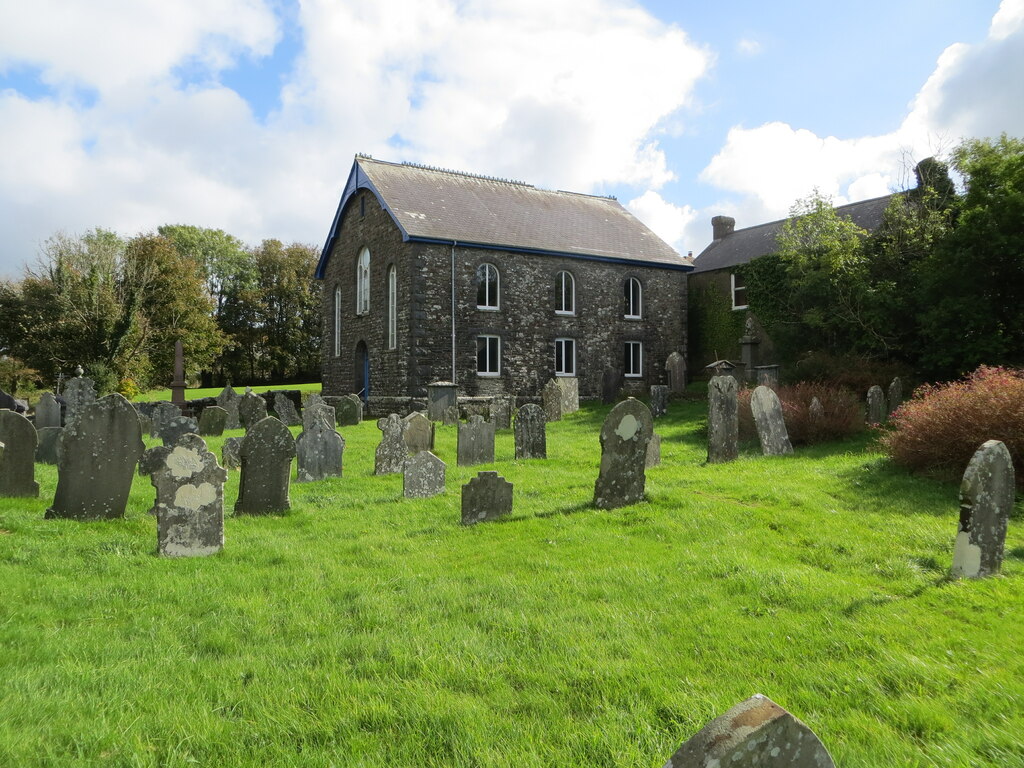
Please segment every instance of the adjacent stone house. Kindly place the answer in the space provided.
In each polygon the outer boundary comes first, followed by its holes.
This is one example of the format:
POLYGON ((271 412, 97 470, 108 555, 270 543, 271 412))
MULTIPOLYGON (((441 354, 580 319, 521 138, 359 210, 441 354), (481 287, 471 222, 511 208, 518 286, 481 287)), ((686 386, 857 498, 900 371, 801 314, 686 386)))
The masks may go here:
POLYGON ((612 198, 540 189, 525 183, 356 156, 315 274, 323 283, 323 388, 326 395, 358 393, 375 413, 398 411, 426 395, 427 384, 444 380, 456 382, 460 395, 538 397, 545 382, 553 376, 576 376, 581 397, 599 397, 606 370, 617 370, 626 389, 638 393, 665 380, 665 360, 673 350, 686 355, 687 274, 693 267, 612 198))

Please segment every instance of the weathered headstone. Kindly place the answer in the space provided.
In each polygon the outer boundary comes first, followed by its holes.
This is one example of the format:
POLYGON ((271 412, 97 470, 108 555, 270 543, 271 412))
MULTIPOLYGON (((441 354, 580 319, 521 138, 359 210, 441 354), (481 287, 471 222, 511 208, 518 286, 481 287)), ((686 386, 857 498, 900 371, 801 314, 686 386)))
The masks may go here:
POLYGON ((468 525, 493 520, 511 513, 513 504, 513 484, 507 481, 495 471, 482 471, 462 487, 461 496, 462 525, 468 525))
POLYGON ((180 414, 164 422, 160 432, 160 437, 164 446, 173 445, 178 442, 181 437, 186 434, 198 434, 198 425, 195 419, 181 415, 180 414))
POLYGON ((293 401, 288 396, 281 392, 276 392, 274 396, 274 411, 278 419, 288 426, 298 426, 302 423, 293 401))
POLYGON ((444 462, 427 449, 417 453, 408 460, 404 468, 403 481, 403 493, 406 498, 421 498, 430 497, 444 492, 445 486, 446 466, 444 462))
POLYGON ((763 454, 767 456, 774 456, 794 453, 789 438, 784 419, 782 404, 775 392, 766 385, 759 385, 752 393, 750 403, 763 454))
POLYGON ((150 412, 151 426, 151 435, 162 440, 164 428, 171 420, 183 416, 179 407, 167 401, 157 402, 150 412))
POLYGON ((235 391, 229 383, 216 398, 217 405, 227 411, 228 415, 225 429, 237 429, 241 428, 241 423, 239 417, 238 409, 240 397, 235 391))
POLYGON ((35 458, 37 462, 53 465, 59 464, 59 450, 61 435, 63 430, 59 427, 44 427, 38 431, 38 441, 36 449, 35 458))
POLYGON ((409 454, 414 454, 424 451, 432 451, 434 447, 435 430, 434 423, 428 419, 421 412, 414 412, 403 418, 404 426, 403 438, 409 454))
POLYGON ((343 397, 333 397, 325 398, 325 401, 333 406, 336 412, 337 426, 354 426, 359 424, 362 419, 362 402, 355 396, 345 396, 343 397))
POLYGON ((136 467, 144 449, 139 418, 132 405, 119 394, 113 393, 88 405, 64 427, 61 439, 57 487, 53 504, 46 512, 46 518, 101 519, 123 517, 136 467))
POLYGON ((302 412, 303 426, 304 431, 310 429, 317 420, 323 421, 333 430, 337 424, 336 417, 335 408, 321 401, 315 402, 307 403, 302 412))
POLYGON ((665 385, 651 385, 650 390, 650 407, 652 418, 659 418, 667 413, 668 401, 669 387, 665 385))
POLYGON ((242 441, 240 449, 241 471, 238 498, 234 509, 236 514, 265 514, 284 511, 290 509, 289 490, 291 461, 296 455, 295 441, 287 427, 276 418, 266 417, 251 426, 242 441))
POLYGON ((222 464, 227 469, 239 469, 241 466, 241 456, 240 451, 243 437, 227 437, 222 444, 222 464))
POLYGON ((579 390, 578 379, 575 377, 557 377, 555 379, 561 394, 561 411, 563 416, 579 411, 579 390))
POLYGON ((885 400, 885 396, 881 387, 877 385, 873 385, 869 390, 867 394, 867 423, 871 425, 879 425, 884 424, 887 419, 888 411, 885 400))
POLYGON ((514 429, 515 459, 546 459, 546 417, 543 409, 536 404, 528 403, 520 407, 516 414, 514 429))
POLYGON ((681 393, 685 392, 686 386, 686 361, 684 356, 677 351, 674 351, 668 355, 665 366, 668 380, 668 386, 671 393, 681 393))
POLYGON ((251 391, 247 391, 240 399, 238 407, 239 419, 243 428, 247 431, 268 416, 266 402, 263 397, 251 391))
POLYGON ((647 469, 661 465, 661 436, 656 433, 652 433, 651 439, 648 445, 645 460, 645 468, 647 469))
POLYGON ((738 456, 738 386, 735 378, 729 375, 717 375, 710 379, 708 390, 709 413, 708 418, 708 463, 722 463, 734 461, 738 456))
POLYGON ((556 379, 552 378, 545 385, 542 392, 542 396, 543 406, 547 422, 552 422, 561 420, 563 413, 562 391, 556 379))
POLYGON ((72 422, 85 407, 96 401, 96 392, 93 380, 87 377, 78 376, 67 381, 62 395, 65 401, 65 424, 72 422))
POLYGON ((157 518, 159 554, 173 557, 210 555, 222 550, 224 545, 223 488, 228 472, 218 465, 215 457, 207 448, 205 441, 195 433, 188 433, 174 444, 150 449, 146 454, 142 463, 156 491, 156 500, 151 511, 157 518))
POLYGON ((599 475, 595 484, 594 503, 598 508, 611 509, 641 501, 644 495, 646 454, 653 431, 653 421, 648 407, 634 398, 629 398, 613 407, 607 416, 601 430, 600 439, 602 454, 599 475))
POLYGON ((898 376, 893 379, 888 388, 888 413, 890 414, 899 408, 903 401, 903 389, 902 380, 898 376))
POLYGON ((834 763, 826 748, 810 728, 790 713, 761 694, 755 694, 712 721, 681 746, 663 768, 728 768, 834 768, 834 763))
POLYGON ((0 462, 0 497, 39 497, 39 485, 34 479, 35 459, 38 437, 36 430, 33 425, 26 417, 12 410, 0 410, 0 441, 6 445, 5 457, 0 462))
POLYGON ((490 409, 490 416, 489 420, 494 424, 496 429, 509 429, 511 424, 511 413, 512 405, 508 396, 495 396, 491 398, 490 409))
POLYGON ((442 417, 442 423, 446 426, 454 426, 459 424, 460 418, 459 409, 458 405, 452 405, 445 408, 442 417))
POLYGON ((486 421, 479 415, 470 416, 469 421, 458 425, 457 453, 457 466, 469 466, 494 462, 495 433, 494 424, 486 421))
POLYGON ((143 403, 139 403, 133 402, 132 405, 140 419, 140 425, 143 435, 152 435, 154 432, 152 419, 150 415, 153 409, 152 407, 147 408, 144 406, 153 406, 157 404, 143 403))
POLYGON ((35 420, 34 425, 37 430, 53 427, 61 427, 61 407, 52 392, 48 391, 43 393, 35 408, 35 420))
POLYGON ((1010 453, 1002 441, 988 440, 975 452, 963 476, 959 497, 960 515, 957 538, 955 542, 951 575, 955 578, 980 578, 996 574, 1000 571, 1003 555, 1009 517, 1013 507, 1015 492, 1015 473, 1010 453))
POLYGON ((446 411, 449 407, 457 406, 457 393, 456 386, 453 382, 439 381, 427 386, 427 418, 433 421, 440 421, 448 423, 445 419, 446 411))
POLYGON ((818 397, 813 397, 808 409, 808 416, 810 424, 820 424, 824 418, 824 408, 818 397))
POLYGON ((219 406, 207 406, 201 412, 198 423, 198 434, 201 436, 222 436, 227 424, 228 418, 228 414, 227 410, 219 406))
POLYGON ((602 403, 606 405, 614 403, 622 386, 623 375, 621 371, 614 369, 605 369, 602 375, 602 403))
POLYGON ((758 385, 767 387, 774 390, 778 388, 779 384, 779 365, 765 365, 763 366, 756 366, 754 370, 757 372, 757 381, 758 385))
POLYGON ((408 450, 403 438, 404 423, 398 415, 393 413, 386 418, 379 419, 377 425, 382 433, 381 440, 375 451, 375 475, 399 473, 403 471, 408 455, 408 450))
MULTIPOLYGON (((343 458, 345 442, 342 436, 336 431, 333 421, 329 422, 323 418, 314 418, 296 440, 297 464, 297 482, 319 481, 327 477, 341 477, 343 473, 343 458)), ((329 407, 321 404, 313 407, 320 409, 329 407)))

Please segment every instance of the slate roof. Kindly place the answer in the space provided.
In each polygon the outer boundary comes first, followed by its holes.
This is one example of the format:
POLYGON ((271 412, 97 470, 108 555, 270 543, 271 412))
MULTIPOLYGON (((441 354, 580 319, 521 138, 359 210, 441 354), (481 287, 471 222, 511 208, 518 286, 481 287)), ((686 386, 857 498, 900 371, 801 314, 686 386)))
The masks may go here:
POLYGON ((539 189, 529 184, 411 164, 386 162, 357 155, 317 268, 317 277, 322 277, 347 200, 360 188, 372 191, 398 226, 405 241, 435 242, 618 262, 625 262, 688 271, 692 269, 692 260, 682 257, 613 198, 539 189))
MULTIPOLYGON (((747 263, 753 259, 775 251, 777 246, 777 237, 786 219, 737 230, 719 240, 714 241, 699 254, 694 263, 694 273, 723 269, 747 263)), ((884 212, 894 195, 888 195, 837 207, 836 212, 841 216, 848 218, 856 225, 870 232, 875 231, 881 225, 884 212)))

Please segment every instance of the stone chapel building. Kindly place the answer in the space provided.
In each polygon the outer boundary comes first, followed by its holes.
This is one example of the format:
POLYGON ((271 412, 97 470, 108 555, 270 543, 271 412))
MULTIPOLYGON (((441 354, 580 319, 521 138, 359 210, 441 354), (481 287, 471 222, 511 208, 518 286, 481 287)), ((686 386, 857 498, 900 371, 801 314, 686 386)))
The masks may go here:
POLYGON ((694 267, 612 198, 538 189, 528 184, 404 163, 384 162, 360 155, 355 158, 315 274, 323 283, 323 392, 328 395, 359 394, 374 412, 399 411, 425 396, 428 383, 453 380, 462 396, 538 397, 547 379, 557 376, 576 376, 581 397, 598 398, 606 371, 616 371, 626 389, 645 394, 651 384, 665 383, 665 359, 675 350, 686 356, 687 273, 694 267))

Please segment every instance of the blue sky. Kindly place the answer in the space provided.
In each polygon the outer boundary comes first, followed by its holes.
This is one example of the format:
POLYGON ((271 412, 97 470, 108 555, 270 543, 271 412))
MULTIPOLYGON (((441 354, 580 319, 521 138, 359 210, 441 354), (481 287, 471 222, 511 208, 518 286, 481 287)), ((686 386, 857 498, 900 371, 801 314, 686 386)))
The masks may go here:
POLYGON ((680 251, 698 253, 710 240, 710 216, 726 212, 742 227, 782 217, 796 199, 818 188, 840 203, 881 195, 906 185, 911 162, 950 150, 961 137, 1024 133, 1024 0, 867 0, 856 4, 599 0, 304 0, 241 0, 68 4, 50 0, 0 0, 0 231, 0 276, 17 277, 55 231, 77 233, 100 225, 129 235, 172 222, 221 228, 253 244, 267 237, 321 244, 355 152, 525 180, 546 187, 613 195, 680 251))

